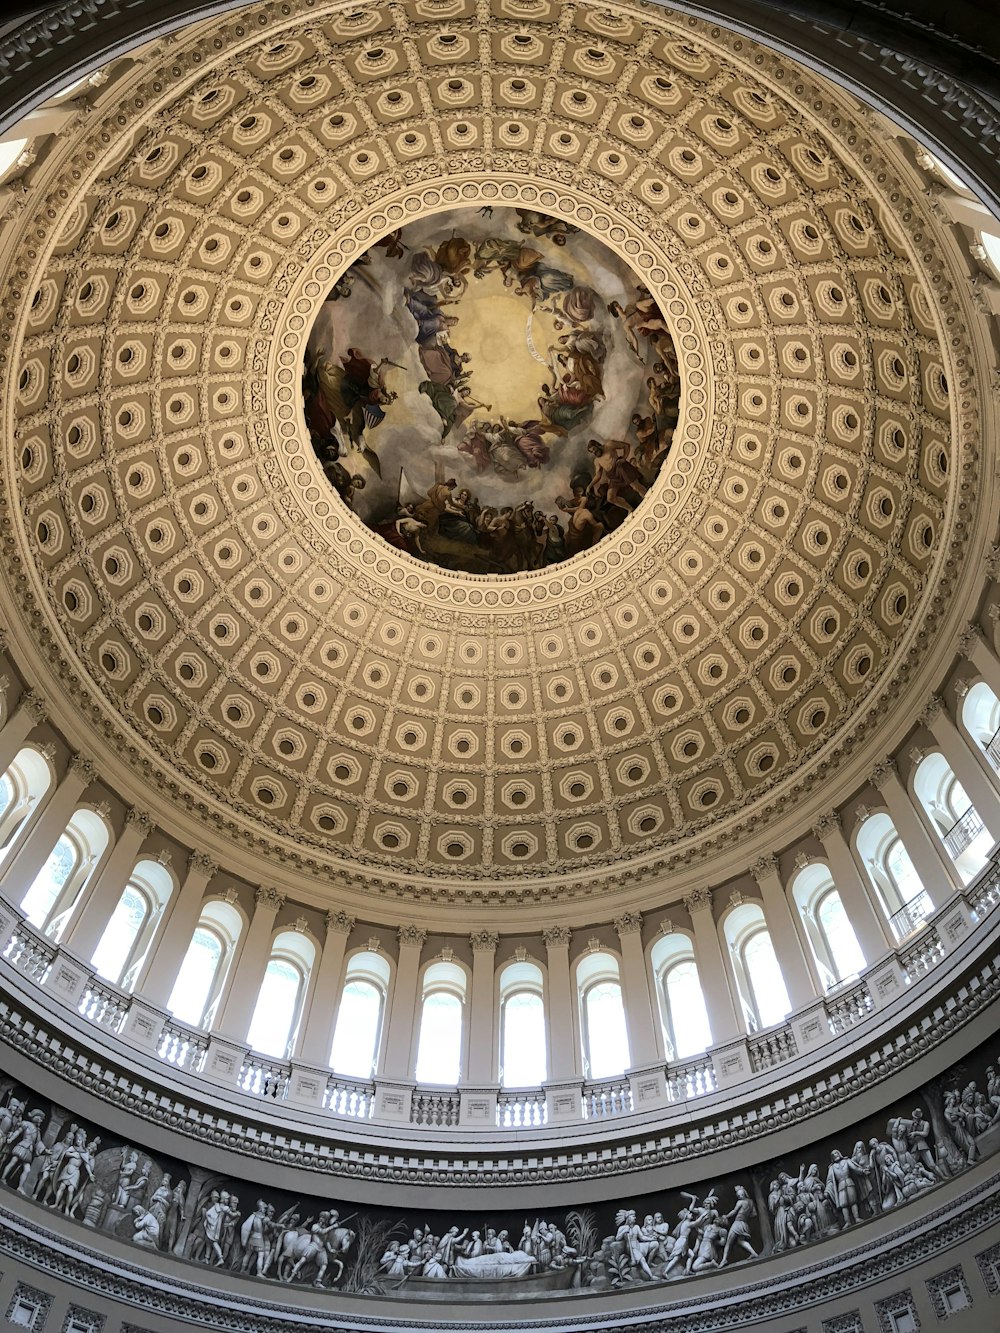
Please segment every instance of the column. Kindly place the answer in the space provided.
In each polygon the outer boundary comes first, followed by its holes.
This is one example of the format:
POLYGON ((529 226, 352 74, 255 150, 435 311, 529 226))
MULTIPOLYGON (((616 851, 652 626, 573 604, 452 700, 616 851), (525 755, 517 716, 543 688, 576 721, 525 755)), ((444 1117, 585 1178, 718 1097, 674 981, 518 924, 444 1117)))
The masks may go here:
POLYGON ((557 925, 542 932, 547 952, 548 987, 548 1023, 549 1041, 548 1082, 580 1077, 579 1055, 574 1022, 574 1007, 569 962, 570 928, 557 925))
POLYGON ((872 772, 872 781, 884 798, 893 824, 917 872, 925 891, 935 908, 944 905, 963 884, 957 870, 939 842, 931 834, 915 808, 891 758, 887 758, 875 766, 872 772))
POLYGON ((326 913, 326 934, 317 972, 311 1007, 303 1028, 300 1057, 303 1063, 328 1067, 341 996, 340 983, 348 940, 355 925, 355 919, 341 911, 326 913))
POLYGON ((469 1061, 466 1081, 471 1084, 488 1085, 498 1081, 494 1055, 496 1040, 496 1027, 494 1006, 495 994, 495 954, 499 941, 498 933, 483 930, 473 933, 470 937, 473 954, 473 969, 471 991, 469 1061))
POLYGON ((417 993, 421 953, 426 937, 426 930, 413 926, 403 926, 398 929, 399 953, 388 1024, 383 1071, 384 1078, 407 1081, 412 1079, 413 1039, 419 1006, 417 993))
POLYGON ((66 773, 44 805, 38 818, 19 849, 3 872, 2 884, 4 894, 12 904, 19 905, 26 892, 46 863, 60 837, 63 833, 84 792, 96 776, 91 762, 78 754, 71 759, 66 773))
POLYGON ((717 927, 712 910, 712 893, 709 888, 694 890, 683 902, 692 920, 696 957, 700 982, 713 1042, 720 1045, 741 1035, 742 1028, 729 984, 727 970, 717 927))
POLYGON ((93 955, 137 861, 143 844, 153 829, 153 823, 149 816, 136 807, 127 811, 125 825, 101 872, 87 888, 67 931, 65 941, 70 950, 82 959, 89 960, 93 955))
POLYGON ((837 816, 831 813, 819 818, 813 830, 822 845, 829 864, 833 880, 867 964, 871 964, 891 947, 887 934, 867 892, 837 816))
MULTIPOLYGON (((997 697, 1000 698, 1000 660, 995 655, 987 642, 982 630, 977 624, 971 624, 959 638, 959 650, 963 655, 978 671, 997 697)), ((4 733, 0 732, 0 743, 4 733)))
POLYGON ((812 1002, 818 995, 810 972, 805 952, 777 868, 776 857, 763 857, 752 868, 751 873, 761 889, 765 916, 771 940, 785 984, 791 1006, 795 1010, 812 1002))
POLYGON ((662 1062, 657 1049, 649 984, 641 938, 642 918, 639 913, 625 913, 613 922, 621 944, 622 956, 622 989, 630 1051, 630 1066, 645 1067, 662 1062))
POLYGON ((968 742, 950 717, 941 698, 933 695, 921 716, 921 721, 931 732, 989 832, 994 843, 1000 842, 1000 797, 984 768, 984 762, 973 753, 968 742))
POLYGON ((217 1031, 238 1043, 245 1043, 266 967, 270 957, 275 918, 285 902, 285 896, 275 889, 261 887, 255 891, 255 909, 234 972, 228 995, 217 1024, 217 1031))
POLYGON ((46 708, 44 700, 30 690, 20 696, 20 700, 0 732, 0 775, 7 770, 35 727, 43 722, 46 716, 46 708))
POLYGON ((154 1005, 166 1007, 188 948, 200 917, 206 888, 219 867, 203 853, 195 852, 189 857, 185 878, 169 909, 169 914, 146 958, 137 978, 135 990, 154 1005))

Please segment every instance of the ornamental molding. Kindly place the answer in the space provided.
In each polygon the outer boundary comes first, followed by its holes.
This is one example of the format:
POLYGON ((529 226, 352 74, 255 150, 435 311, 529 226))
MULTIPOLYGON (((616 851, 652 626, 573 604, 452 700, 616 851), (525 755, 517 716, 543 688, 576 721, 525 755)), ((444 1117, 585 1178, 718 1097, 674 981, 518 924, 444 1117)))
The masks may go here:
MULTIPOLYGON (((342 911, 327 912, 325 919, 326 932, 348 937, 354 929, 356 922, 354 917, 342 911)), ((371 941, 369 941, 369 949, 371 946, 371 941)))
POLYGON ((96 768, 92 760, 84 756, 77 754, 70 759, 68 766, 68 773, 74 777, 86 787, 92 784, 98 777, 96 768))
POLYGON ((751 876, 760 884, 764 880, 777 875, 778 859, 773 854, 758 859, 751 867, 751 876))
POLYGON ((428 934, 427 930, 413 925, 407 925, 398 927, 397 934, 400 948, 411 948, 419 949, 423 947, 428 934))
POLYGON ((219 866, 211 857, 201 852, 195 852, 187 859, 188 874, 192 873, 205 879, 206 883, 212 879, 219 871, 219 866))
POLYGON ((276 913, 284 907, 287 900, 285 895, 275 888, 262 886, 255 889, 254 898, 256 908, 276 913))
POLYGON ((825 843, 828 839, 835 838, 839 833, 842 837, 842 830, 838 816, 833 811, 817 818, 813 826, 813 832, 820 841, 825 843))
POLYGON ((895 761, 890 755, 875 764, 871 772, 871 782, 880 789, 893 780, 899 782, 899 773, 895 761))
POLYGON ((131 807, 126 811, 125 821, 126 827, 135 831, 144 839, 152 833, 154 826, 154 822, 146 811, 136 807, 131 807))
POLYGON ((23 708, 35 725, 40 725, 47 719, 47 704, 44 698, 30 689, 22 693, 18 702, 18 708, 23 708))
POLYGON ((568 949, 571 940, 572 932, 569 927, 560 925, 546 928, 542 932, 542 937, 547 950, 560 949, 568 949))
POLYGON ((628 912, 614 919, 614 927, 620 938, 640 933, 642 928, 642 915, 635 912, 628 912))
POLYGON ((499 945, 500 936, 497 932, 484 930, 472 933, 470 937, 470 943, 474 953, 494 953, 499 945))
POLYGON ((919 715, 920 722, 929 729, 933 729, 934 722, 940 718, 945 708, 943 699, 937 694, 932 694, 919 715))
POLYGON ((700 911, 711 910, 713 903, 713 891, 709 886, 692 891, 683 901, 685 908, 691 915, 700 911))

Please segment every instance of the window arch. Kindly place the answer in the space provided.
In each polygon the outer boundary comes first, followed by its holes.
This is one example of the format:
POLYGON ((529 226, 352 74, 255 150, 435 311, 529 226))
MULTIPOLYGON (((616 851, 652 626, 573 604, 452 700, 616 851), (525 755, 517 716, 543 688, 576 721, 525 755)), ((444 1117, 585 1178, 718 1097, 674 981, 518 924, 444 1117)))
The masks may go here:
POLYGON ((29 819, 38 810, 43 799, 54 785, 54 776, 50 765, 34 747, 25 746, 17 755, 0 780, 0 866, 10 857, 27 830, 29 819))
POLYGON ((992 689, 984 682, 980 681, 971 687, 962 702, 961 717, 963 725, 973 740, 984 753, 988 762, 995 773, 1000 773, 1000 701, 992 689))
POLYGON ((151 942, 164 907, 173 894, 175 883, 171 874, 160 862, 144 859, 137 863, 99 941, 91 961, 99 975, 126 990, 133 990, 140 966, 151 942))
POLYGON ((993 841, 980 816, 943 754, 936 752, 925 756, 916 769, 913 781, 914 792, 927 814, 934 829, 966 884, 986 865, 993 841))
POLYGON ((821 978, 828 989, 861 972, 867 963, 828 866, 820 861, 802 868, 794 877, 791 888, 793 898, 799 911, 821 978))
POLYGON ((784 981, 761 906, 753 903, 743 903, 729 912, 724 921, 724 928, 737 985, 743 1004, 748 1027, 751 1032, 782 1022, 791 1009, 784 981))
POLYGON ((456 963, 441 961, 429 964, 424 970, 415 1078, 422 1083, 453 1085, 461 1078, 464 1018, 468 984, 466 971, 456 963))
POLYGON ((177 975, 167 1006, 171 1014, 181 1022, 194 1027, 209 1028, 213 1020, 244 923, 242 915, 233 905, 221 900, 213 900, 205 904, 177 975))
POLYGON ((28 921, 51 938, 59 941, 77 902, 108 846, 109 830, 105 821, 94 811, 82 808, 75 812, 42 869, 28 888, 21 901, 21 909, 28 921))
POLYGON ((868 817, 859 828, 855 840, 857 851, 897 942, 919 926, 933 911, 933 904, 908 853, 889 815, 883 811, 868 817))
POLYGON ((656 983, 656 991, 667 1060, 680 1060, 704 1052, 713 1042, 692 941, 684 934, 678 931, 656 940, 651 952, 651 960, 656 983))
POLYGON ((599 950, 582 957, 577 966, 577 978, 582 1050, 585 1076, 596 1079, 621 1076, 631 1063, 618 959, 609 952, 599 950))
POLYGON ((537 1087, 547 1078, 547 1050, 543 971, 537 964, 525 960, 512 962, 502 969, 499 980, 500 1052, 500 1083, 507 1088, 537 1087))
POLYGON ((247 1043, 255 1051, 282 1059, 288 1058, 294 1047, 316 953, 315 945, 309 937, 297 931, 282 931, 275 936, 247 1036, 247 1043))
POLYGON ((338 1010, 329 1063, 336 1072, 356 1078, 370 1078, 376 1070, 384 1022, 390 975, 388 960, 368 949, 353 953, 348 962, 338 1010))

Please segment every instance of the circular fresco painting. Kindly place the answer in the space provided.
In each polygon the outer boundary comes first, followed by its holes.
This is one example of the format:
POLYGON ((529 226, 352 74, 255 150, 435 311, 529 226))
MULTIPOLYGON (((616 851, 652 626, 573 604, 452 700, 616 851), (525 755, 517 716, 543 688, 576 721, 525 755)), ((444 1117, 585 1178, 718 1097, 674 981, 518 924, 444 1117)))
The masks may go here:
POLYGON ((512 574, 551 566, 597 544, 641 503, 670 449, 678 412, 680 386, 676 353, 660 309, 628 265, 593 237, 558 218, 523 209, 461 209, 415 222, 379 240, 342 275, 330 292, 310 334, 304 374, 305 413, 314 450, 333 488, 367 526, 392 545, 439 567, 479 574, 512 574))

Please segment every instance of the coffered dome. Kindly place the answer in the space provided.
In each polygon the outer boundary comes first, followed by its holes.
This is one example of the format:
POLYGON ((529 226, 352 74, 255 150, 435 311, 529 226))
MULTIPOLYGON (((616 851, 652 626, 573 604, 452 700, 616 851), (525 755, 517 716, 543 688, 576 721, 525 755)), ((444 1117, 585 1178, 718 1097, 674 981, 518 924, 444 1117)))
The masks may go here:
POLYGON ((122 774, 203 823, 203 839, 238 837, 255 856, 395 892, 402 874, 429 897, 474 901, 491 891, 567 900, 604 866, 656 872, 732 842, 820 791, 847 749, 917 674, 960 570, 976 480, 977 406, 963 316, 939 232, 898 160, 848 95, 738 36, 648 5, 594 9, 539 0, 499 0, 490 13, 460 0, 419 0, 393 7, 284 4, 185 30, 131 66, 114 109, 84 118, 53 155, 44 202, 27 210, 4 301, 8 494, 4 553, 52 695, 72 697, 82 738, 122 774), (511 218, 514 207, 556 220, 610 251, 655 300, 676 350, 681 387, 674 441, 655 480, 609 536, 555 565, 510 574, 446 569, 387 545, 332 492, 310 440, 300 389, 307 339, 321 310, 335 324, 350 303, 327 300, 340 275, 377 241, 449 209, 511 218))

